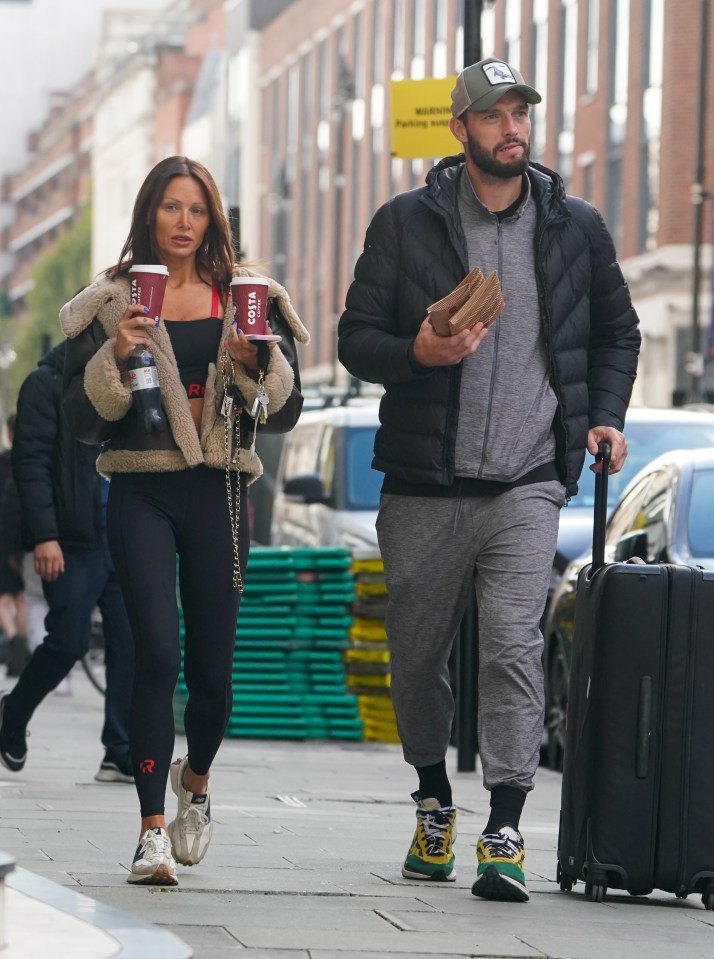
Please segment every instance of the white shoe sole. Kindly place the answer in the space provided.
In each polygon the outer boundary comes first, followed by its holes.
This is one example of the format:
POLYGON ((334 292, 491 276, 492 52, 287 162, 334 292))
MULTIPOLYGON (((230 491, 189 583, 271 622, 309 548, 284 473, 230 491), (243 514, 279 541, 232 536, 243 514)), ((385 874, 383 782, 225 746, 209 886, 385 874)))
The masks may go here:
POLYGON ((170 866, 166 864, 160 864, 153 873, 145 875, 131 873, 127 878, 127 882, 131 884, 146 885, 178 886, 178 880, 174 869, 170 866))
POLYGON ((170 767, 170 780, 172 789, 178 799, 178 809, 176 818, 167 826, 167 831, 170 838, 173 856, 178 863, 189 867, 199 864, 206 854, 212 838, 213 822, 211 821, 201 829, 200 833, 190 832, 187 836, 181 827, 181 811, 184 805, 187 791, 182 784, 183 773, 187 763, 187 756, 178 763, 172 763, 170 767))
POLYGON ((130 777, 118 771, 100 769, 94 776, 94 781, 105 783, 120 783, 133 784, 135 781, 133 777, 130 777))

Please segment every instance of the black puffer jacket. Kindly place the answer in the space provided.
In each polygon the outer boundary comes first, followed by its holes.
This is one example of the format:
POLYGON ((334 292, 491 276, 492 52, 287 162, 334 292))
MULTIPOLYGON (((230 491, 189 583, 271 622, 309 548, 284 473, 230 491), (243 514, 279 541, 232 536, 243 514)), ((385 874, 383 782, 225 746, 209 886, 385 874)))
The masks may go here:
MULTIPOLYGON (((457 208, 458 175, 464 163, 464 154, 446 158, 429 172, 426 187, 396 196, 377 212, 369 227, 339 325, 339 357, 346 369, 362 380, 384 384, 387 390, 382 400, 373 467, 408 482, 450 485, 454 479, 455 440, 459 409, 461 366, 422 368, 413 358, 412 345, 429 305, 449 293, 468 273, 468 257, 457 208)), ((585 201, 566 196, 560 176, 534 163, 528 172, 537 213, 535 264, 545 344, 551 380, 559 405, 555 423, 557 467, 569 495, 574 495, 584 460, 588 429, 599 424, 622 429, 635 375, 640 341, 638 322, 609 234, 599 213, 585 201)))
POLYGON ((12 450, 13 474, 21 505, 24 547, 29 551, 38 543, 57 539, 63 547, 97 548, 102 544, 100 485, 96 464, 99 447, 82 444, 75 439, 62 406, 62 383, 66 341, 62 342, 41 359, 37 368, 26 377, 19 391, 15 435, 12 450))

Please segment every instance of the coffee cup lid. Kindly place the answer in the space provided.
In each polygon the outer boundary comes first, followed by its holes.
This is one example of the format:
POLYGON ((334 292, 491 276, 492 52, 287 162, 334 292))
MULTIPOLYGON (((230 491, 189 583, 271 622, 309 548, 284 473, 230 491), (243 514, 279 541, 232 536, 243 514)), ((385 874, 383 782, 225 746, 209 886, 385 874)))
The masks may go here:
POLYGON ((270 282, 267 278, 261 277, 250 277, 243 276, 239 277, 233 277, 231 281, 231 285, 262 285, 269 286, 270 282))
POLYGON ((159 264, 135 264, 129 269, 129 273, 139 272, 160 274, 168 276, 168 269, 165 265, 159 264))

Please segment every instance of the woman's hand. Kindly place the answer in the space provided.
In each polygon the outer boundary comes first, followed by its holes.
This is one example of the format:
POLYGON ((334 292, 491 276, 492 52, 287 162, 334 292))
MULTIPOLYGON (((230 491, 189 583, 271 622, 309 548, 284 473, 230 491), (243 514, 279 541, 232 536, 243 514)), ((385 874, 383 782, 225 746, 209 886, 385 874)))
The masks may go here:
POLYGON ((119 361, 126 361, 136 347, 141 346, 149 347, 151 342, 147 327, 153 322, 148 314, 149 310, 140 304, 128 306, 118 325, 114 352, 115 358, 119 361))
MULTIPOLYGON (((240 362, 249 372, 257 375, 258 371, 258 349, 257 342, 250 340, 239 330, 234 326, 231 332, 225 342, 225 346, 231 358, 237 362, 240 362)), ((268 342, 267 345, 271 351, 278 344, 275 342, 268 342)))

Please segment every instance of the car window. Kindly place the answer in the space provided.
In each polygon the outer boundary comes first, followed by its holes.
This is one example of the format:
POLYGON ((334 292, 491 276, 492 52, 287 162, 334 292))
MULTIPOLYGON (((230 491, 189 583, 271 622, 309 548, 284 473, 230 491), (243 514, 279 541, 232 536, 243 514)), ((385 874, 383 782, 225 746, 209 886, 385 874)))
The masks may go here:
POLYGON ((284 454, 283 481, 309 474, 315 474, 318 468, 318 452, 323 431, 320 426, 312 424, 304 424, 296 426, 285 445, 284 454))
POLYGON ((330 497, 333 495, 335 467, 335 437, 333 425, 327 425, 322 433, 322 436, 317 463, 317 473, 322 481, 326 496, 330 497))
POLYGON ((640 519, 643 501, 653 480, 653 476, 647 476, 634 487, 613 513, 608 526, 607 540, 609 544, 614 544, 628 534, 639 528, 640 519))
POLYGON ((674 472, 670 467, 656 473, 643 498, 641 509, 635 520, 635 529, 643 530, 647 535, 647 554, 644 558, 651 562, 659 560, 667 543, 667 528, 674 488, 675 477, 674 472))
POLYGON ((714 509, 712 505, 714 501, 714 470, 701 470, 694 473, 689 509, 687 526, 690 551, 693 557, 706 558, 714 558, 714 509))
POLYGON ((383 474, 372 469, 373 449, 376 426, 355 427, 345 431, 345 508, 356 510, 378 510, 383 474))
MULTIPOLYGON (((608 490, 608 506, 613 507, 631 479, 652 460, 661 454, 676 449, 687 449, 714 447, 714 425, 708 417, 702 417, 703 423, 665 423, 655 421, 646 423, 626 423, 625 431, 628 446, 628 455, 623 468, 620 472, 609 477, 608 490)), ((594 503, 594 474, 587 467, 593 461, 588 453, 579 481, 579 493, 568 502, 570 506, 593 508, 594 503)))

